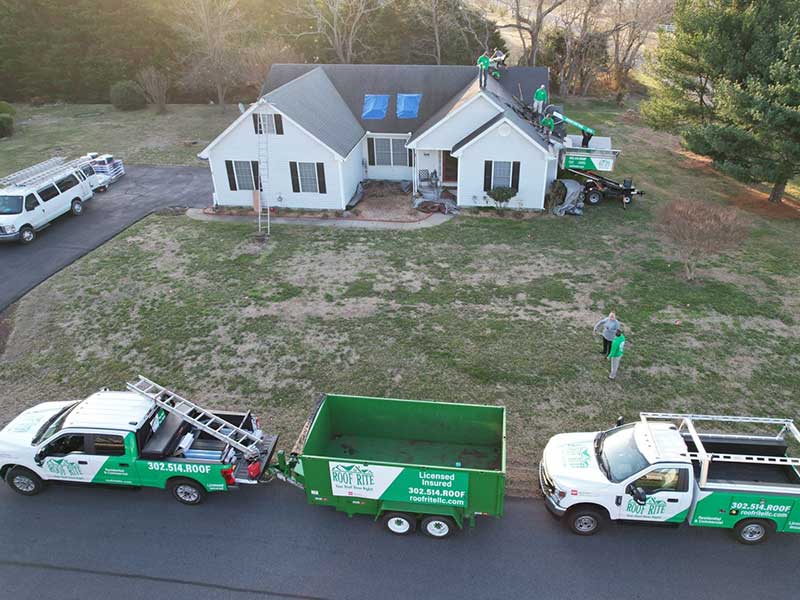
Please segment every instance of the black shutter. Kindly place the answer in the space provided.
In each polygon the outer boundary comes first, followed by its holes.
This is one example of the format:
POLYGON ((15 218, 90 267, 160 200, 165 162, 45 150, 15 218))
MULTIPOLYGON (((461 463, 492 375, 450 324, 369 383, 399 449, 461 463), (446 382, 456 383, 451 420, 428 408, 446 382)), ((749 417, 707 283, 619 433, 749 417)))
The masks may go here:
POLYGON ((275 129, 276 135, 283 135, 284 133, 283 125, 282 120, 282 115, 278 114, 274 114, 274 119, 275 129))
POLYGON ((512 176, 511 187, 516 190, 519 190, 520 165, 519 160, 512 163, 512 176))
POLYGON ((260 134, 262 133, 261 129, 260 124, 259 114, 254 112, 252 114, 253 126, 255 135, 256 134, 260 134))
POLYGON ((230 191, 236 191, 237 189, 235 176, 234 172, 233 161, 225 161, 226 168, 230 191))
POLYGON ((375 159, 374 138, 367 138, 368 150, 368 163, 371 167, 375 165, 375 159))
POLYGON ((408 166, 413 166, 413 151, 410 149, 408 149, 408 166))
POLYGON ((251 161, 251 166, 254 183, 254 189, 262 190, 259 174, 259 165, 258 161, 251 161))
POLYGON ((318 192, 321 194, 327 194, 326 185, 324 167, 324 163, 320 163, 316 163, 316 167, 318 184, 318 192))
POLYGON ((483 188, 485 192, 491 191, 492 183, 492 168, 493 166, 492 161, 484 161, 484 186, 483 188))
POLYGON ((292 190, 295 194, 300 192, 300 187, 298 171, 298 167, 296 162, 290 162, 290 170, 292 186, 292 190))

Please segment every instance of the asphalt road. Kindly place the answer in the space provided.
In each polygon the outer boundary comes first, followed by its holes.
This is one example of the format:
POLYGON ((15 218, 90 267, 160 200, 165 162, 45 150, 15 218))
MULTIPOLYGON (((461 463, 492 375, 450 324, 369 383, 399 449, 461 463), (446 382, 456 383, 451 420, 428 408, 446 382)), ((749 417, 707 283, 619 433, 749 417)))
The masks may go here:
POLYGON ((207 503, 193 508, 180 505, 161 490, 53 486, 37 497, 24 497, 0 486, 0 587, 4 599, 64 600, 109 597, 118 600, 149 598, 163 599, 314 598, 358 600, 433 599, 648 599, 787 599, 795 596, 800 536, 777 535, 761 546, 747 547, 734 542, 726 531, 683 526, 677 529, 616 524, 592 538, 580 538, 569 533, 547 513, 540 501, 508 499, 506 517, 479 521, 476 528, 447 540, 431 540, 419 534, 401 538, 389 535, 368 517, 348 518, 330 508, 306 505, 302 491, 276 481, 268 485, 209 496, 207 503))
POLYGON ((96 194, 85 206, 85 213, 80 217, 65 215, 40 232, 36 241, 26 247, 16 243, 2 243, 0 247, 0 312, 44 280, 108 240, 153 211, 170 206, 204 207, 211 203, 213 187, 208 169, 204 167, 158 167, 126 165, 126 174, 105 193, 96 194))

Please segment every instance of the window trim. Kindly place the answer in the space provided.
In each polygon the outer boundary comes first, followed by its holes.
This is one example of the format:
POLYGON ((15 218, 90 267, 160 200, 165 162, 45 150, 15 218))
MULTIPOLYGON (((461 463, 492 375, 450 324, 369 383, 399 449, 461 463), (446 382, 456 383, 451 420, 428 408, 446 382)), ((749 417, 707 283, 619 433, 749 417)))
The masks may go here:
POLYGON ((489 188, 493 190, 499 187, 510 187, 513 180, 513 161, 498 161, 494 160, 492 163, 492 167, 491 188, 489 188), (509 165, 508 186, 497 186, 495 183, 495 173, 496 167, 498 163, 505 163, 509 165))
POLYGON ((379 135, 368 137, 368 165, 379 167, 409 167, 414 166, 409 164, 408 148, 406 147, 408 142, 407 137, 389 136, 384 136, 379 135), (389 144, 389 164, 379 164, 377 161, 378 153, 377 140, 386 140, 389 144), (395 140, 399 140, 403 142, 403 149, 405 164, 394 164, 395 154, 393 146, 395 140))
POLYGON ((253 112, 252 114, 253 130, 256 135, 260 135, 263 133, 262 124, 266 121, 267 127, 267 135, 283 135, 284 133, 282 115, 275 113, 263 113, 253 112), (265 121, 261 119, 262 116, 267 117, 265 121))
POLYGON ((258 161, 249 160, 225 160, 225 168, 229 187, 229 191, 243 191, 247 192, 252 191, 261 190, 260 174, 258 168, 258 161), (249 165, 252 179, 252 188, 242 188, 238 179, 235 163, 246 163, 249 165))
POLYGON ((292 185, 292 193, 316 194, 325 195, 328 193, 324 167, 324 162, 289 161, 289 165, 290 177, 292 185), (300 165, 309 165, 313 167, 316 186, 316 190, 303 190, 302 179, 300 175, 300 165))

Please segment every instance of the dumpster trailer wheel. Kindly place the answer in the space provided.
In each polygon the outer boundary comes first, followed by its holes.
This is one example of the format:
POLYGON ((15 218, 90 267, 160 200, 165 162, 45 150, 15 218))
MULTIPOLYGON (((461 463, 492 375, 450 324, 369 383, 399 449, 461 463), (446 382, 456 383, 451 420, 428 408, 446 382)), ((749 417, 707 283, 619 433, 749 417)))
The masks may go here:
POLYGON ((601 191, 595 188, 590 190, 586 194, 586 201, 592 205, 596 205, 600 203, 603 199, 603 195, 601 191))
POLYGON ((433 516, 428 516, 423 519, 421 528, 425 535, 437 539, 443 539, 449 537, 454 533, 456 526, 452 518, 435 515, 433 516))
POLYGON ((417 524, 416 517, 407 513, 395 512, 392 512, 385 514, 382 520, 383 524, 390 533, 400 536, 409 534, 415 531, 417 524))

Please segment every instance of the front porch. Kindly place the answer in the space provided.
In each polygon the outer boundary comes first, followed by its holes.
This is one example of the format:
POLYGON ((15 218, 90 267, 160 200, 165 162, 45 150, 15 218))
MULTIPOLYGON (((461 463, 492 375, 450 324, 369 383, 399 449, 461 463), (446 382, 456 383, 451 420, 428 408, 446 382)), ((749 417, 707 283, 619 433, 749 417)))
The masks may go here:
POLYGON ((447 197, 457 202, 457 193, 459 173, 458 159, 452 156, 448 150, 421 149, 423 150, 414 150, 414 170, 413 193, 428 199, 438 199, 438 197, 447 197))

